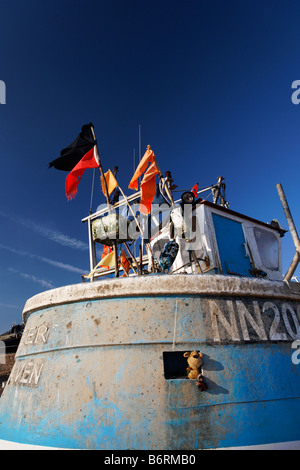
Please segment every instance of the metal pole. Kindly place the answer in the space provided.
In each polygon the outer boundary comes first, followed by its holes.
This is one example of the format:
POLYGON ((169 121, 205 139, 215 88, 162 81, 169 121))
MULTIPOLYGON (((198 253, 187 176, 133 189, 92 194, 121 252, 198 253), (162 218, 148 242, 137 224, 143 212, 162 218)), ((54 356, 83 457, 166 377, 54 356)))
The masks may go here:
POLYGON ((297 251, 300 251, 300 242, 298 234, 294 223, 293 218, 291 213, 281 184, 277 184, 276 186, 285 214, 291 234, 292 237, 297 251))
POLYGON ((89 245, 90 263, 90 271, 92 271, 96 265, 97 264, 96 255, 95 243, 94 243, 92 235, 92 223, 90 218, 88 221, 88 233, 89 245))
POLYGON ((290 281, 293 276, 296 269, 299 263, 300 259, 300 254, 297 250, 296 252, 288 270, 284 278, 285 281, 290 281))
POLYGON ((299 238, 293 219, 292 214, 291 214, 287 200, 281 184, 279 182, 276 186, 282 205, 287 221, 296 250, 293 260, 284 278, 285 281, 290 281, 299 263, 300 259, 300 242, 299 238))

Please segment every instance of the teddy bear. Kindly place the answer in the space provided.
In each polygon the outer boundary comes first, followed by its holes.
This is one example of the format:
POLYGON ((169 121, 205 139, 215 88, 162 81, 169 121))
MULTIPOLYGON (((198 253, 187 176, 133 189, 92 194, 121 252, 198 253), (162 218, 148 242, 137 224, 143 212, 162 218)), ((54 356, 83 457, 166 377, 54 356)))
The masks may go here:
POLYGON ((203 376, 201 367, 202 365, 202 360, 203 354, 196 350, 191 352, 185 352, 183 357, 187 358, 188 366, 190 366, 186 369, 188 374, 188 378, 193 380, 197 380, 196 384, 200 391, 203 391, 207 389, 207 385, 206 384, 203 380, 203 376))
POLYGON ((191 352, 185 352, 183 356, 187 358, 188 365, 189 367, 187 368, 188 376, 189 379, 197 379, 197 378, 201 371, 202 361, 203 354, 198 351, 193 351, 191 352))

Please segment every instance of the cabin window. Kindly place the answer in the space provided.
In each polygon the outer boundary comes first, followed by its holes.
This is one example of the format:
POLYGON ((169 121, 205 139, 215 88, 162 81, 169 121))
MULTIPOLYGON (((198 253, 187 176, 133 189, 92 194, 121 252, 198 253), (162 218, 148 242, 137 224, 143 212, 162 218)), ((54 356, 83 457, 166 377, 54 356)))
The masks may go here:
POLYGON ((252 276, 251 271, 252 268, 249 257, 246 252, 245 247, 246 240, 241 222, 220 215, 212 212, 212 216, 215 230, 222 270, 223 274, 235 275, 248 277, 252 276))
POLYGON ((169 352, 164 351, 163 354, 164 373, 165 379, 182 379, 187 378, 187 372, 186 370, 188 366, 187 360, 184 356, 185 351, 175 351, 169 352))
POLYGON ((277 238, 275 234, 259 227, 254 227, 253 231, 261 260, 265 268, 274 271, 279 270, 279 243, 277 238))

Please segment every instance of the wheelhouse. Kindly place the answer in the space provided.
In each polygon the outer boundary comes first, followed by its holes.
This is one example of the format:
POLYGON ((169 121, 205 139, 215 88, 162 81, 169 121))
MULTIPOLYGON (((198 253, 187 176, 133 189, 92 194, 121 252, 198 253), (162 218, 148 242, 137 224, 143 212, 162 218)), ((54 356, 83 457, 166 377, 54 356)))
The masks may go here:
MULTIPOLYGON (((268 224, 207 201, 196 201, 192 211, 191 227, 192 233, 187 242, 186 236, 180 237, 177 230, 176 242, 179 246, 179 251, 169 272, 188 273, 206 273, 264 278, 272 280, 282 280, 282 237, 285 232, 275 220, 268 224)), ((166 223, 153 237, 151 242, 154 259, 158 257, 165 243, 171 239, 169 227, 166 223)))

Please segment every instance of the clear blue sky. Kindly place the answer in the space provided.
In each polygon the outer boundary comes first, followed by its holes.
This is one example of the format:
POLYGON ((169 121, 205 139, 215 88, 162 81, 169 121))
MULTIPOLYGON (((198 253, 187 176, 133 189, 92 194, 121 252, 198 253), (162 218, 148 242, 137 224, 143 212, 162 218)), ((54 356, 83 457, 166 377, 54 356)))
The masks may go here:
MULTIPOLYGON (((133 154, 138 155, 138 126, 141 125, 142 153, 149 143, 154 150, 162 171, 171 170, 178 188, 190 188, 197 182, 202 186, 211 185, 220 174, 226 178, 228 199, 231 208, 267 222, 276 217, 287 228, 285 218, 276 189, 276 183, 282 182, 297 226, 300 232, 299 195, 300 107, 291 103, 292 81, 300 79, 300 4, 298 0, 183 0, 93 0, 2 0, 0 6, 0 79, 6 83, 6 105, 0 105, 0 147, 1 167, 0 202, 0 333, 8 330, 13 322, 22 322, 21 313, 26 299, 45 289, 82 281, 80 273, 88 271, 87 228, 81 221, 89 212, 92 170, 84 172, 75 200, 68 202, 64 193, 65 173, 48 168, 48 163, 60 155, 60 150, 71 143, 85 123, 94 122, 104 170, 119 165, 119 184, 126 191, 133 172, 133 154)), ((288 233, 283 240, 285 272, 294 254, 292 238, 288 233)), ((104 200, 97 177, 93 210, 104 200)))

